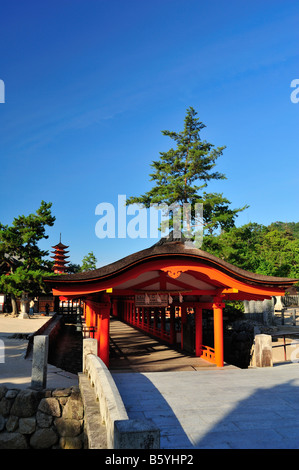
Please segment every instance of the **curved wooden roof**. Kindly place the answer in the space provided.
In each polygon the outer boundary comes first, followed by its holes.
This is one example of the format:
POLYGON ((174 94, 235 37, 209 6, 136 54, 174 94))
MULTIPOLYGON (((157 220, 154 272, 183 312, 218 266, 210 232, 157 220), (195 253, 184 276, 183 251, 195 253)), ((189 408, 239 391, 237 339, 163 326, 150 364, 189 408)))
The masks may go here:
MULTIPOLYGON (((169 239, 161 239, 159 242, 148 248, 132 254, 121 259, 115 262, 94 270, 72 274, 65 274, 49 277, 44 279, 52 288, 61 292, 83 292, 82 288, 88 293, 87 285, 94 286, 89 292, 95 292, 98 287, 102 285, 103 289, 107 288, 110 282, 113 287, 125 280, 127 276, 136 277, 136 272, 146 272, 146 270, 161 269, 165 271, 167 266, 182 266, 188 269, 199 272, 204 272, 205 268, 210 270, 206 272, 208 277, 212 270, 218 273, 221 280, 222 286, 225 285, 225 279, 234 279, 240 285, 256 286, 267 291, 271 289, 283 291, 287 290, 299 281, 298 279, 268 276, 254 273, 241 269, 189 244, 169 239)), ((269 292, 269 295, 284 295, 278 293, 274 294, 269 292)))

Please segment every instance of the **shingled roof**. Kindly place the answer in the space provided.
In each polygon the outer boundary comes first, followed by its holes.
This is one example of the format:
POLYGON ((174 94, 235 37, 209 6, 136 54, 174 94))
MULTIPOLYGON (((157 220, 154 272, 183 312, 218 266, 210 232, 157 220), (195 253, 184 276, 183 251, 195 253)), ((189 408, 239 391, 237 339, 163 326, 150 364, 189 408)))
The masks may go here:
POLYGON ((64 283, 70 284, 75 283, 82 283, 98 281, 114 277, 133 267, 149 261, 160 259, 174 259, 179 262, 191 260, 214 268, 234 278, 253 285, 272 286, 286 289, 299 281, 299 279, 269 276, 253 273, 237 267, 213 255, 195 247, 181 239, 174 239, 170 237, 162 239, 157 243, 150 247, 127 256, 117 261, 94 270, 70 274, 63 274, 46 278, 44 280, 52 285, 64 283))

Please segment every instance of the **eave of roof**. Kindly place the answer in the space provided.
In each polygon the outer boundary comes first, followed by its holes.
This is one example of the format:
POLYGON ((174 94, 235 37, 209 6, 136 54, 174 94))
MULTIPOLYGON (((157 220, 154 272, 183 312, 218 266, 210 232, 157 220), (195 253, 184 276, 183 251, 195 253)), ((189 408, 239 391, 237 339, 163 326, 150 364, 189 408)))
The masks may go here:
POLYGON ((165 259, 175 259, 179 262, 185 260, 195 261, 203 264, 208 265, 244 282, 257 285, 269 286, 273 285, 283 287, 288 287, 293 285, 299 281, 299 279, 295 279, 280 277, 267 276, 250 272, 237 267, 209 253, 179 241, 167 241, 163 240, 148 248, 127 256, 115 262, 94 270, 79 273, 58 275, 45 278, 44 280, 51 285, 55 285, 79 283, 79 284, 100 281, 110 277, 114 277, 133 267, 152 260, 165 259))

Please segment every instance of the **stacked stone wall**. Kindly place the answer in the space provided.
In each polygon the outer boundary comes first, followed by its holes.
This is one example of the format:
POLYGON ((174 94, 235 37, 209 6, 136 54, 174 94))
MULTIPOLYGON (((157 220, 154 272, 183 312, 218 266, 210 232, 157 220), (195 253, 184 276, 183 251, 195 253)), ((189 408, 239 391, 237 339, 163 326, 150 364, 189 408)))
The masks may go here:
POLYGON ((21 390, 17 389, 10 389, 4 386, 0 386, 0 449, 81 449, 85 447, 84 423, 84 409, 79 387, 72 387, 65 389, 60 389, 37 391, 30 389, 21 390))

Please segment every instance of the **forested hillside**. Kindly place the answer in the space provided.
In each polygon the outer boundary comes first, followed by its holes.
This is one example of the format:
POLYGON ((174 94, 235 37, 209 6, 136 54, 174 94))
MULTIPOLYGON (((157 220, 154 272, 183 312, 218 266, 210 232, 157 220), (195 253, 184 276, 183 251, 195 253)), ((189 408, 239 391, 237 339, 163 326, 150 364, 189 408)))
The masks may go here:
POLYGON ((267 226, 255 223, 250 223, 239 227, 235 227, 216 236, 204 236, 203 249, 206 251, 214 254, 220 258, 239 267, 253 272, 266 275, 297 278, 299 279, 299 223, 294 223, 275 222, 267 226))

